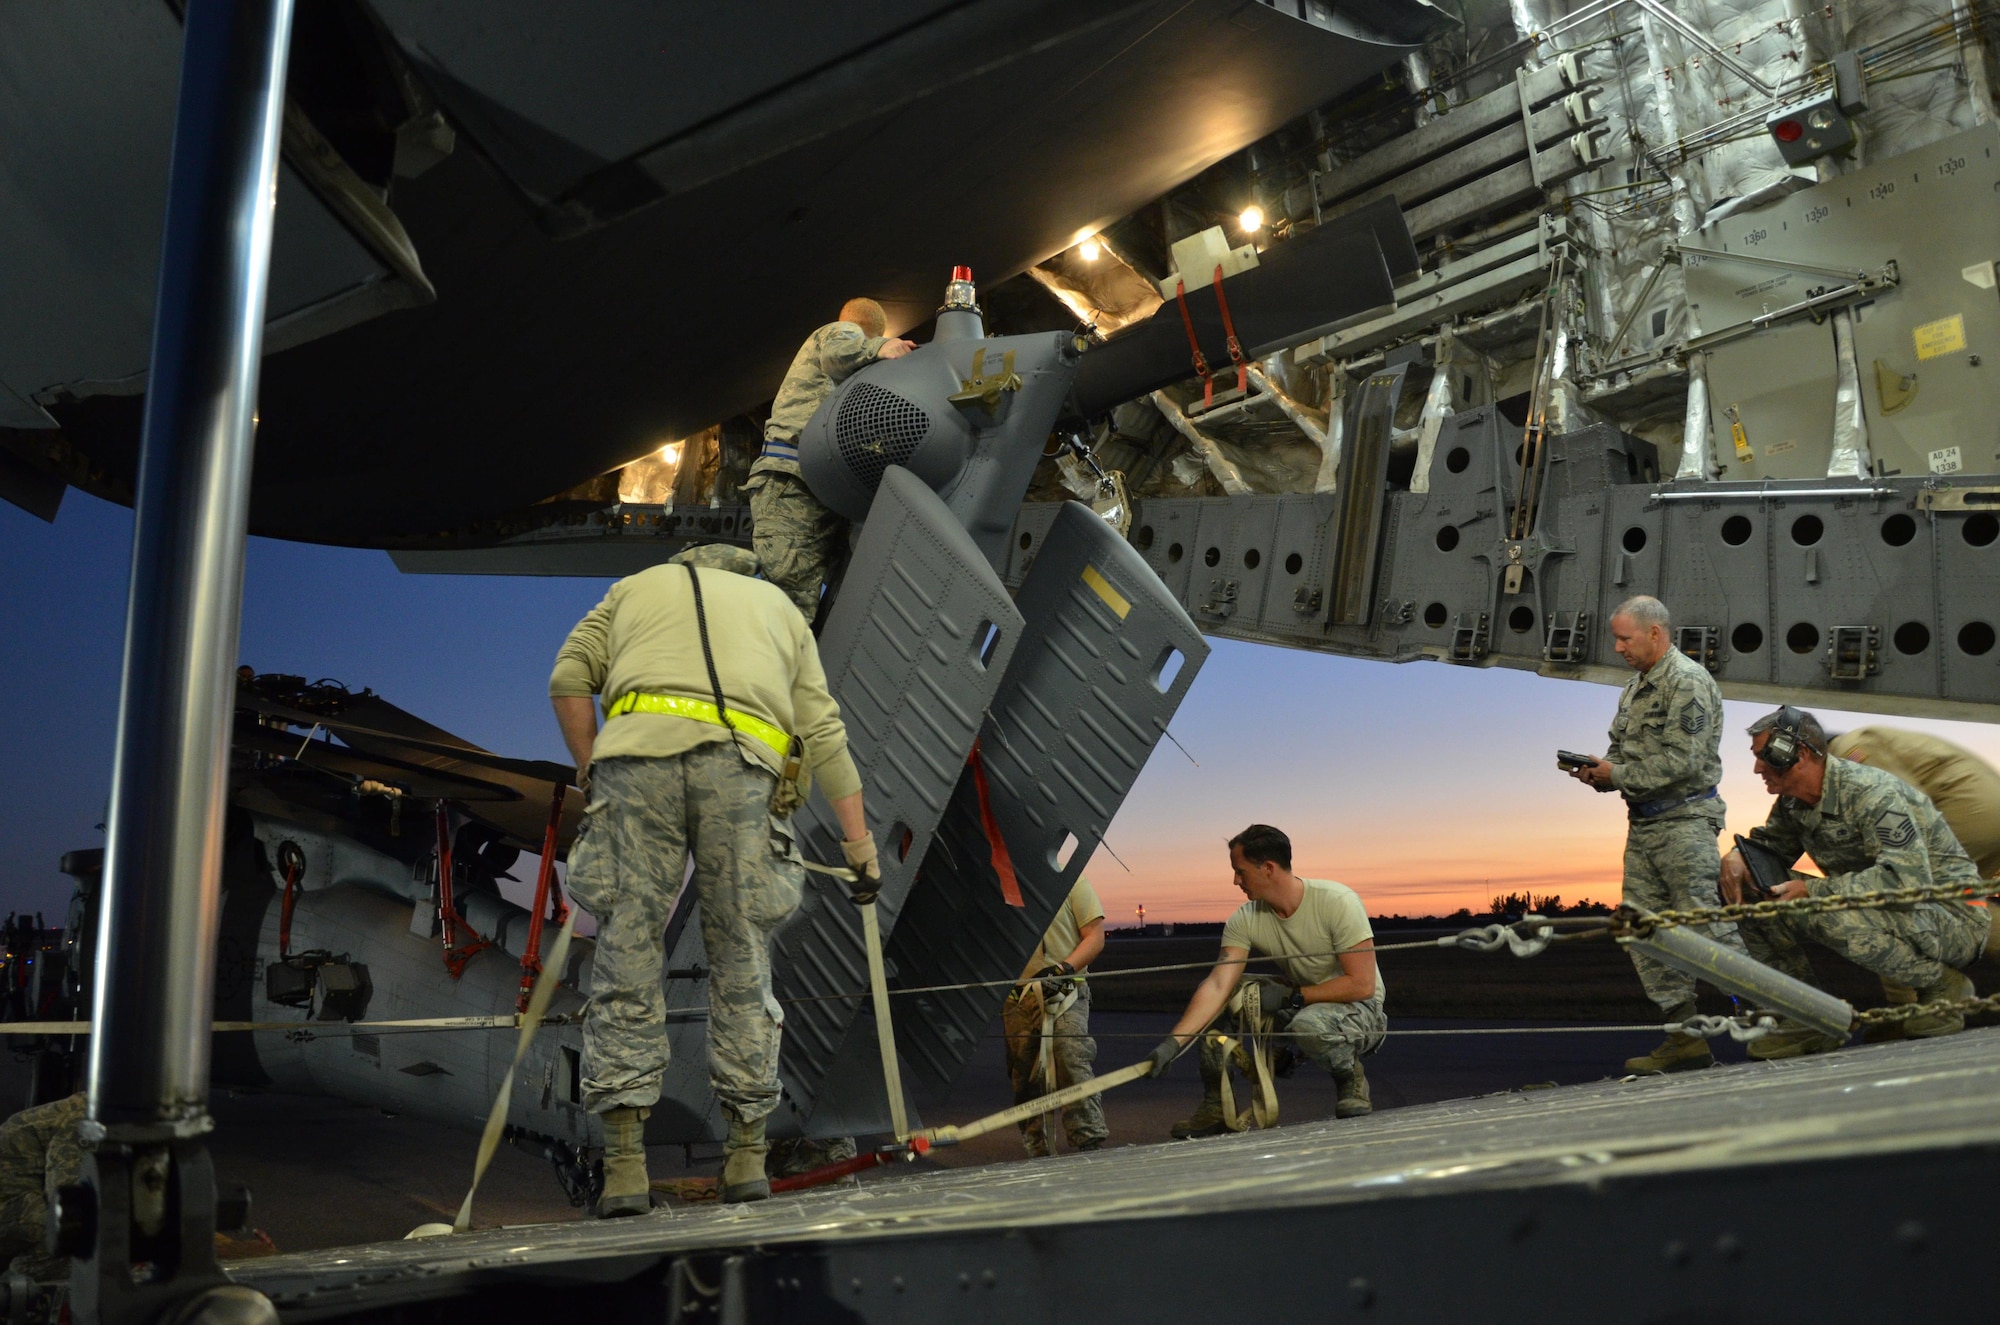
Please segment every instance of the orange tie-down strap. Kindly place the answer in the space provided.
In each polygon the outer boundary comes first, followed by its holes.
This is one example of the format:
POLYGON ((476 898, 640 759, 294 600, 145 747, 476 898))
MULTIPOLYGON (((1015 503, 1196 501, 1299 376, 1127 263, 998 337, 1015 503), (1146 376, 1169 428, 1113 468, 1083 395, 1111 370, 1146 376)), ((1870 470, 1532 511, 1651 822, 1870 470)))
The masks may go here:
POLYGON ((989 845, 991 863, 999 879, 1004 899, 1009 906, 1020 908, 1025 906, 1009 851, 991 807, 988 781, 983 765, 979 743, 975 740, 968 761, 974 777, 983 829, 989 845))

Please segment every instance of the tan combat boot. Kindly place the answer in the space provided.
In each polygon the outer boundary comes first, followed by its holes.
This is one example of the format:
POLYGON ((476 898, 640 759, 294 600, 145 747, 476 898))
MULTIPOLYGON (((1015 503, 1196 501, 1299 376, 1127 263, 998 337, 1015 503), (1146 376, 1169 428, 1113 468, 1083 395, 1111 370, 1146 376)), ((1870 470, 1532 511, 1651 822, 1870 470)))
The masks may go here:
POLYGON ((1657 1047, 1645 1055, 1627 1059, 1624 1065, 1628 1075, 1657 1075, 1712 1067, 1715 1061, 1706 1039, 1696 1036, 1672 1033, 1657 1047))
POLYGON ((1372 1103, 1367 1079, 1360 1063, 1356 1062, 1350 1069, 1335 1069, 1332 1074, 1338 1088, 1335 1116, 1342 1119, 1366 1116, 1372 1113, 1372 1103))
POLYGON ((1746 1053, 1752 1058, 1764 1061, 1770 1061, 1831 1051, 1842 1047, 1844 1040, 1827 1035, 1794 1022, 1781 1022, 1780 1027, 1746 1044, 1746 1053))
POLYGON ((604 1185, 595 1211, 600 1219, 645 1214, 652 1209, 644 1136, 644 1123, 650 1114, 650 1108, 623 1106, 606 1111, 602 1116, 605 1140, 604 1151, 604 1185))
MULTIPOLYGON (((1917 1015, 1903 1023, 1905 1035, 1914 1038, 1931 1038, 1958 1033, 1965 1028, 1964 1015, 1959 1012, 1917 1015)), ((1917 1002, 1969 999, 1977 996, 1973 982, 1960 972, 1947 968, 1940 984, 1917 991, 1917 1002)))
POLYGON ((765 1166, 769 1148, 766 1140, 764 1119, 741 1123, 732 1118, 726 1143, 725 1160, 720 1181, 720 1199, 725 1202, 746 1202, 768 1199, 772 1193, 765 1166))
POLYGON ((1173 1139, 1180 1140, 1225 1134, 1229 1129, 1224 1118, 1219 1081, 1212 1086, 1206 1085, 1202 1102, 1190 1117, 1173 1125, 1169 1133, 1173 1139))

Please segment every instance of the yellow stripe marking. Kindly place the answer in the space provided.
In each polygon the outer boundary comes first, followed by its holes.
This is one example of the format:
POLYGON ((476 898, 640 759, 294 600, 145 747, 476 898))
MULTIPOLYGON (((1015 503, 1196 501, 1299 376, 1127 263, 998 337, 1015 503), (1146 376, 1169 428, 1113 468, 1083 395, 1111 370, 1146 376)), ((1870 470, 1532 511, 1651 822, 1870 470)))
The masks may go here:
POLYGON ((1083 581, 1112 611, 1122 621, 1130 612, 1130 602, 1118 592, 1094 566, 1087 565, 1082 573, 1083 581))

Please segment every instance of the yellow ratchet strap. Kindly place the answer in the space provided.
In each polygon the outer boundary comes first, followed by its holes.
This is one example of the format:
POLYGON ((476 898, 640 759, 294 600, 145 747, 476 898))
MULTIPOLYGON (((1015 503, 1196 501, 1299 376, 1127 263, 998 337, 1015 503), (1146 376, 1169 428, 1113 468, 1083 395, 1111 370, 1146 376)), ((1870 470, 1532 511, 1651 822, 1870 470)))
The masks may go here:
POLYGON ((610 705, 606 711, 606 720, 632 712, 669 715, 733 728, 760 741, 770 747, 782 761, 790 752, 792 737, 774 725, 755 717, 733 709, 728 712, 726 725, 717 707, 712 701, 676 695, 629 692, 610 705))

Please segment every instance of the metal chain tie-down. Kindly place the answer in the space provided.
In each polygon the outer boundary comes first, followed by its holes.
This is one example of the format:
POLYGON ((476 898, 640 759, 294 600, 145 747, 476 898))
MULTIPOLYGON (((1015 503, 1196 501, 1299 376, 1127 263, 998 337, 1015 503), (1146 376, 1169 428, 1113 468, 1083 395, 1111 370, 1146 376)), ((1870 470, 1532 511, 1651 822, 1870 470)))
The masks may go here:
MULTIPOLYGON (((1640 934, 1684 925, 1765 917, 1786 911, 1817 912, 1881 908, 1928 900, 1975 900, 2000 896, 1990 885, 1934 885, 1894 890, 1870 896, 1810 897, 1657 912, 1647 916, 1547 918, 1532 915, 1513 922, 1497 923, 1431 939, 1294 956, 1319 957, 1366 949, 1377 954, 1443 947, 1493 953, 1504 947, 1522 958, 1537 955, 1553 942, 1603 935, 1640 934)), ((523 1018, 516 1016, 469 1016, 341 1023, 216 1021, 215 1031, 295 1031, 318 1035, 347 1031, 518 1028, 523 1018)), ((1930 1009, 1963 1007, 1967 1011, 2000 1011, 2000 996, 1871 1010, 1858 1015, 1863 1022, 1897 1022, 1930 1009)), ((88 1021, 0 1022, 0 1034, 83 1034, 93 1030, 88 1021)), ((1216 962, 1198 961, 1093 972, 1094 980, 1212 969, 1216 962)), ((1016 986, 1016 978, 901 988, 894 995, 909 995, 1016 986)), ((1603 1029, 1596 1027, 1458 1028, 1422 1034, 1549 1033, 1603 1029)), ((788 1005, 871 997, 873 991, 852 991, 782 1000, 788 1005)), ((806 868, 845 879, 851 872, 806 861, 806 868)), ((690 1005, 666 1009, 670 1015, 701 1015, 706 1007, 690 1005)), ((1688 1026, 1734 1019, 1698 1016, 1688 1026)), ((1241 965, 1277 959, 1253 955, 1238 960, 1241 965)), ((543 1017, 542 1024, 563 1024, 569 1017, 543 1017)), ((1705 1033, 1722 1034, 1719 1026, 1705 1033)))
MULTIPOLYGON (((1586 928, 1592 933, 1608 933, 1611 919, 1555 920, 1531 917, 1511 924, 1495 924, 1433 939, 1287 956, 1308 959, 1364 950, 1379 954, 1408 950, 1454 947, 1489 952, 1508 946, 1519 956, 1533 956, 1555 939, 1588 937, 1585 933, 1554 935, 1556 927, 1586 928), (1523 930, 1552 931, 1523 938, 1523 930)), ((464 1029, 516 1029, 523 1023, 520 1014, 329 1023, 313 1021, 254 1022, 217 1020, 211 1028, 217 1032, 292 1031, 314 1036, 344 1032, 464 1029)), ((89 1033, 93 1027, 88 1021, 0 1022, 0 1035, 89 1033)), ((1214 968, 1216 961, 1198 961, 1094 972, 1092 979, 1099 980, 1214 968)), ((1021 982, 1016 978, 909 987, 891 991, 892 995, 912 995, 1015 986, 1021 982)), ((1599 1030, 1595 1027, 1459 1029, 1420 1033, 1429 1034, 1547 1033, 1565 1030, 1599 1030)), ((873 997, 870 990, 780 999, 787 1005, 873 997)), ((687 1005, 665 1009, 669 1016, 701 1015, 709 1009, 702 1005, 687 1005)), ((845 879, 850 872, 806 861, 806 868, 845 879)), ((559 1014, 540 1018, 543 1025, 562 1025, 578 1018, 559 1014)), ((1253 954, 1237 960, 1240 965, 1278 960, 1253 954)), ((1418 1034, 1391 1030, 1387 1034, 1418 1034)))
MULTIPOLYGON (((1894 908, 1927 901, 2000 901, 2000 892, 1990 880, 1972 884, 1915 885, 1865 894, 1806 895, 1788 899, 1768 899, 1703 908, 1669 909, 1643 915, 1623 908, 1612 918, 1613 937, 1627 933, 1644 937, 1654 930, 1698 924, 1772 918, 1790 913, 1809 914, 1894 908)), ((1856 1011, 1854 1026, 1897 1024, 1922 1016, 1991 1012, 2000 1012, 2000 992, 1989 996, 1894 1005, 1856 1011)))

